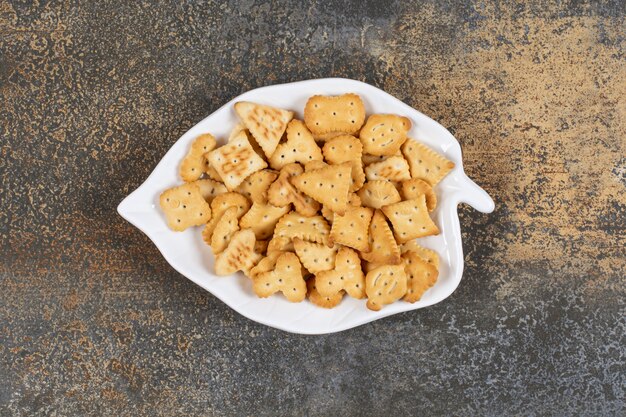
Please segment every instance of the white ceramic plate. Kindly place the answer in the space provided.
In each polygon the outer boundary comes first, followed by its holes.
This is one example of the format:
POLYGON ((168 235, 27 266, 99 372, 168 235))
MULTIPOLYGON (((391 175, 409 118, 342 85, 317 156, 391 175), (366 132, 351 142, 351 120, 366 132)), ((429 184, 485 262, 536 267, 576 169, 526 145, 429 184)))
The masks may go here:
POLYGON ((186 132, 170 149, 144 183, 121 202, 118 208, 120 215, 147 235, 154 243, 170 265, 193 282, 210 292, 242 315, 260 323, 294 333, 321 334, 341 331, 391 315, 436 304, 451 295, 461 281, 463 266, 462 244, 457 209, 458 202, 465 202, 481 212, 488 213, 493 211, 494 203, 487 193, 468 178, 464 173, 460 145, 450 132, 430 118, 376 87, 350 79, 329 78, 296 82, 259 88, 245 93, 235 98, 186 132), (413 304, 400 301, 387 306, 376 312, 366 309, 365 300, 357 300, 346 296, 340 305, 330 310, 317 307, 309 302, 290 303, 279 294, 263 300, 255 296, 249 279, 240 273, 231 277, 218 277, 212 273, 214 259, 210 249, 202 240, 199 228, 188 229, 184 232, 173 232, 167 226, 158 204, 159 195, 163 190, 181 183, 178 174, 178 166, 194 138, 207 131, 223 141, 238 120, 233 108, 234 102, 246 100, 293 110, 300 119, 307 99, 314 94, 335 95, 344 93, 358 93, 364 101, 367 113, 393 113, 409 117, 414 125, 408 135, 428 145, 456 164, 452 172, 435 187, 439 203, 432 215, 441 230, 441 234, 417 240, 424 246, 435 250, 440 256, 439 277, 435 285, 424 294, 421 300, 413 304))

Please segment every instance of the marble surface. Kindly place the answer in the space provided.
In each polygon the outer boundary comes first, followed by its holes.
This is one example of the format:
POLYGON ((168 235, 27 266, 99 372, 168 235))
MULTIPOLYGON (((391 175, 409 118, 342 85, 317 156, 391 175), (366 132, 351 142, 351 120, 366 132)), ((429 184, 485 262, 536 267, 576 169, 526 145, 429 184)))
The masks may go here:
POLYGON ((624 2, 534 1, 516 5, 497 2, 300 2, 294 1, 166 2, 106 0, 76 4, 66 1, 18 2, 0 1, 0 406, 0 416, 193 415, 322 415, 623 415, 626 386, 626 119, 625 11, 624 2), (316 337, 293 335, 259 325, 241 317, 171 269, 144 235, 120 218, 114 209, 124 196, 137 187, 181 134, 233 97, 256 86, 330 76, 354 78, 386 90, 449 128, 462 143, 466 172, 495 198, 497 209, 488 216, 460 206, 466 265, 463 283, 449 299, 433 308, 402 314, 338 334, 316 337))

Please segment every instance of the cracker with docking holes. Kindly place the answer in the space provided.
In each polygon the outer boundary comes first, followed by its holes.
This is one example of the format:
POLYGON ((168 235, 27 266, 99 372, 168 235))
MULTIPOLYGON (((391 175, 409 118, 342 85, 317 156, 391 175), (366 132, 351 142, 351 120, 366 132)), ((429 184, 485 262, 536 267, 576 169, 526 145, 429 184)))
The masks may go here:
POLYGON ((293 112, 269 106, 248 102, 237 102, 234 106, 237 113, 243 123, 263 150, 267 158, 270 158, 274 152, 289 123, 293 117, 293 112))
POLYGON ((335 259, 339 246, 328 247, 326 244, 305 241, 299 238, 293 238, 293 244, 295 251, 304 267, 312 273, 315 273, 328 270, 333 269, 335 265, 335 259))
POLYGON ((268 272, 274 269, 276 261, 281 254, 286 252, 279 251, 269 253, 265 256, 253 267, 249 270, 248 276, 253 279, 259 274, 264 272, 268 272))
POLYGON ((260 297, 265 298, 278 292, 282 292, 286 299, 291 302, 299 302, 304 300, 307 292, 306 283, 302 275, 301 269, 301 265, 297 256, 294 253, 286 252, 277 257, 275 266, 273 270, 260 273, 253 278, 253 291, 260 297))
POLYGON ((369 252, 370 248, 368 238, 369 225, 373 214, 373 209, 366 207, 350 207, 342 217, 335 212, 328 243, 331 246, 336 243, 356 249, 362 252, 369 252))
POLYGON ((179 173, 184 182, 189 182, 194 181, 200 178, 205 170, 206 164, 204 155, 215 148, 216 144, 215 138, 211 134, 207 133, 199 136, 194 140, 188 152, 182 161, 179 168, 179 173))
POLYGON ((365 181, 365 176, 361 159, 362 151, 362 144, 358 139, 350 135, 340 135, 326 142, 323 148, 324 158, 331 164, 339 164, 349 162, 352 164, 352 182, 350 187, 350 191, 355 191, 361 188, 365 181))
POLYGON ((282 217, 277 224, 274 232, 274 236, 292 239, 297 238, 313 242, 327 244, 330 229, 327 222, 323 217, 318 215, 310 217, 303 216, 295 212, 291 212, 282 217))
POLYGON ((412 139, 408 139, 402 146, 402 152, 409 164, 411 177, 425 180, 433 187, 439 182, 454 168, 455 164, 431 149, 427 146, 412 139))
POLYGON ((249 270, 261 259, 261 255, 254 252, 255 239, 254 234, 250 229, 244 229, 234 233, 225 250, 216 256, 215 263, 215 273, 220 276, 231 275, 238 271, 241 271, 249 275, 249 270))
POLYGON ((228 192, 215 197, 211 203, 212 217, 206 225, 202 232, 203 240, 209 245, 211 245, 211 238, 214 230, 219 220, 223 214, 229 207, 237 207, 237 219, 241 218, 250 208, 250 202, 243 195, 233 192, 228 192))
POLYGON ((343 215, 348 207, 348 194, 351 182, 351 163, 347 162, 339 165, 330 165, 323 168, 303 173, 292 178, 291 182, 296 188, 330 209, 334 212, 343 215))
POLYGON ((380 310, 385 305, 390 304, 402 298, 407 293, 407 277, 404 268, 404 264, 398 265, 384 265, 376 268, 367 273, 365 281, 366 289, 368 300, 366 305, 370 309, 376 311, 380 310))
POLYGON ((216 170, 226 186, 230 190, 234 190, 251 174, 267 167, 267 163, 254 151, 249 142, 245 133, 242 131, 229 143, 214 150, 208 153, 208 158, 209 162, 216 170))
POLYGON ((402 195, 403 199, 407 200, 416 198, 423 193, 426 197, 426 203, 428 211, 431 212, 435 209, 437 202, 436 195, 432 187, 429 183, 424 180, 418 178, 414 178, 402 182, 402 195))
POLYGON ((361 130, 359 136, 363 144, 363 150, 366 154, 377 155, 393 155, 398 151, 407 138, 407 134, 412 125, 408 118, 391 114, 374 114, 368 117, 367 121, 361 130))
POLYGON ((290 179, 303 173, 303 167, 297 163, 293 163, 284 166, 281 170, 277 179, 269 188, 267 193, 269 202, 274 205, 279 206, 287 206, 292 203, 297 212, 305 216, 313 216, 320 210, 320 204, 310 197, 302 193, 291 184, 290 179))
POLYGON ((307 126, 312 133, 316 135, 321 135, 332 132, 339 132, 353 134, 359 131, 365 119, 365 108, 361 99, 357 94, 344 94, 337 96, 324 96, 318 95, 309 98, 305 106, 304 113, 304 119, 307 126))
POLYGON ((399 264, 401 260, 400 256, 401 252, 384 215, 380 210, 376 210, 373 216, 369 227, 370 251, 361 253, 361 257, 368 262, 380 264, 399 264))
POLYGON ((429 263, 433 265, 438 269, 439 267, 439 256, 434 250, 423 247, 416 242, 414 239, 401 245, 401 250, 402 254, 409 252, 413 252, 429 263))
POLYGON ((401 156, 391 156, 380 162, 373 163, 365 167, 365 174, 368 181, 380 180, 397 181, 409 180, 411 177, 408 162, 401 156))
POLYGON ((339 249, 336 257, 334 270, 324 271, 315 274, 316 287, 320 295, 331 297, 343 291, 344 291, 354 298, 360 299, 365 296, 365 278, 361 266, 361 262, 357 253, 353 250, 347 247, 343 247, 339 249))
POLYGON ((439 234, 439 229, 429 216, 426 204, 425 195, 422 195, 415 199, 408 200, 382 207, 382 210, 385 215, 392 223, 396 240, 400 243, 404 243, 415 238, 439 234))
POLYGON ((422 295, 435 284, 438 276, 438 270, 434 265, 426 261, 414 252, 406 252, 402 257, 405 271, 407 275, 407 291, 404 300, 408 302, 413 303, 421 299, 422 295))
POLYGON ((210 204, 216 196, 226 193, 228 191, 224 184, 220 182, 208 178, 204 179, 197 180, 192 183, 198 185, 201 194, 204 199, 210 204))
POLYGON ((392 204, 401 201, 402 199, 399 193, 392 183, 386 180, 375 180, 366 182, 362 188, 357 192, 360 198, 363 206, 379 209, 384 206, 392 204))
POLYGON ((265 169, 264 170, 258 171, 252 174, 248 177, 239 185, 235 191, 245 196, 253 202, 263 203, 267 203, 267 191, 271 184, 275 181, 279 174, 273 170, 265 169))
POLYGON ((253 203, 252 207, 250 209, 240 220, 240 227, 245 228, 249 228, 254 231, 256 238, 260 240, 269 238, 273 235, 275 227, 280 218, 289 212, 289 206, 283 207, 279 207, 268 204, 253 203))
POLYGON ((287 251, 292 252, 296 252, 294 247, 292 238, 288 237, 284 237, 278 236, 275 232, 274 235, 270 240, 268 244, 267 253, 279 252, 283 252, 287 251))
POLYGON ((339 292, 331 296, 327 297, 320 295, 316 288, 315 278, 309 278, 306 283, 308 292, 307 293, 309 301, 315 305, 320 307, 329 309, 334 307, 338 305, 342 300, 343 296, 343 292, 339 292))
POLYGON ((289 122, 286 132, 287 138, 286 142, 278 144, 275 151, 269 159, 271 167, 278 170, 288 164, 297 162, 303 164, 315 160, 323 160, 322 152, 310 132, 302 121, 294 119, 289 122))
POLYGON ((237 207, 229 207, 222 215, 217 222, 211 237, 211 248, 214 254, 219 254, 227 247, 233 234, 240 229, 239 228, 237 214, 237 207))
POLYGON ((182 231, 189 227, 202 225, 211 219, 211 209, 209 205, 202 196, 199 186, 194 183, 190 183, 171 188, 163 192, 160 196, 160 204, 161 208, 165 214, 170 229, 177 231, 182 231))

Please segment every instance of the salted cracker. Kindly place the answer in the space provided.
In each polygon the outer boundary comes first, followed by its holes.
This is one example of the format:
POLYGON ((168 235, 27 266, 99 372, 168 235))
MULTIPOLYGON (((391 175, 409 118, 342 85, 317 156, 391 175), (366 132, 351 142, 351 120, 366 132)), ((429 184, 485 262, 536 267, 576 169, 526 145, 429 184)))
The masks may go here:
POLYGON ((295 210, 299 213, 305 216, 312 216, 316 214, 320 208, 320 204, 310 197, 302 193, 291 184, 290 179, 303 173, 303 167, 297 163, 293 163, 284 166, 281 170, 277 179, 269 188, 267 193, 269 202, 274 205, 279 206, 287 206, 292 203, 295 210))
POLYGON ((407 291, 404 300, 408 302, 413 303, 421 299, 422 295, 435 284, 438 277, 438 270, 434 265, 426 261, 414 252, 407 252, 402 256, 405 272, 407 276, 407 291))
POLYGON ((380 264, 398 264, 402 261, 400 257, 401 251, 397 244, 385 217, 380 210, 376 210, 372 218, 369 228, 369 234, 370 252, 361 253, 362 258, 368 262, 380 264))
POLYGON ((310 97, 305 105, 304 114, 304 119, 307 126, 311 132, 316 135, 320 135, 331 132, 356 133, 362 126, 365 119, 365 107, 360 97, 355 94, 345 94, 337 96, 324 96, 318 95, 310 97))
POLYGON ((205 160, 204 155, 215 148, 216 144, 215 138, 211 134, 207 133, 199 136, 194 140, 188 152, 182 161, 179 168, 179 173, 184 182, 188 182, 195 181, 201 177, 205 169, 205 160))
POLYGON ((289 252, 296 252, 294 247, 292 238, 288 237, 278 236, 275 232, 274 235, 271 239, 268 244, 267 253, 282 252, 288 251, 289 252))
POLYGON ((263 203, 267 203, 267 191, 270 185, 275 181, 278 176, 278 173, 272 170, 267 169, 263 169, 252 174, 248 177, 239 185, 235 191, 245 196, 253 202, 263 203))
POLYGON ((232 236, 239 228, 237 214, 237 207, 229 207, 222 215, 217 222, 211 237, 211 243, 210 245, 213 252, 216 255, 222 252, 228 245, 232 236))
POLYGON ((360 198, 363 206, 379 209, 384 206, 398 202, 402 200, 401 196, 393 184, 386 180, 375 180, 366 182, 362 188, 357 192, 360 198))
POLYGON ((412 178, 419 178, 425 180, 433 187, 439 182, 454 168, 455 164, 431 149, 427 146, 412 139, 408 139, 402 146, 402 152, 409 165, 412 178))
POLYGON ((259 274, 264 272, 268 272, 274 269, 277 260, 279 256, 286 252, 279 251, 275 251, 277 252, 272 252, 263 257, 257 262, 255 266, 250 269, 247 275, 250 278, 254 279, 259 274))
POLYGON ((270 204, 263 204, 255 202, 247 213, 240 219, 240 227, 245 228, 249 228, 254 231, 256 238, 260 240, 270 238, 274 232, 274 229, 279 219, 289 212, 290 208, 289 206, 281 207, 274 206, 270 204))
POLYGON ((426 203, 428 211, 431 212, 435 209, 437 202, 437 198, 432 186, 424 180, 417 178, 411 178, 413 179, 402 181, 402 196, 405 200, 417 198, 419 195, 424 194, 426 197, 426 203))
POLYGON ((296 188, 332 210, 332 211, 341 215, 345 212, 348 206, 348 193, 351 182, 351 163, 347 162, 342 164, 334 165, 330 165, 320 169, 306 172, 292 178, 291 182, 296 188))
POLYGON ((331 246, 336 243, 356 249, 362 252, 369 252, 370 248, 368 238, 368 231, 370 222, 373 214, 373 209, 366 207, 355 207, 351 206, 342 217, 335 212, 328 243, 331 246))
POLYGON ((438 269, 439 267, 439 258, 438 254, 434 250, 423 247, 417 243, 414 239, 401 245, 401 250, 402 254, 409 252, 413 252, 419 256, 427 262, 433 265, 438 269))
POLYGON ((237 113, 243 123, 263 150, 267 158, 271 157, 286 129, 289 122, 293 117, 293 112, 286 110, 250 102, 237 102, 234 106, 237 113))
POLYGON ((326 142, 323 148, 323 154, 325 159, 331 164, 338 164, 350 162, 352 166, 351 177, 352 175, 352 182, 350 186, 350 191, 355 191, 361 188, 365 181, 365 176, 361 159, 362 151, 362 145, 358 138, 351 135, 340 135, 326 142))
POLYGON ((322 153, 313 136, 302 121, 294 119, 289 122, 286 131, 287 140, 283 143, 279 143, 275 151, 269 159, 271 167, 278 170, 288 164, 297 162, 304 164, 311 161, 323 159, 322 153))
POLYGON ((363 144, 363 151, 368 154, 375 155, 393 155, 398 151, 407 138, 407 133, 410 129, 412 124, 408 118, 391 114, 373 114, 368 117, 367 121, 360 131, 359 136, 363 144))
POLYGON ((240 133, 227 144, 209 152, 208 157, 209 162, 216 170, 226 186, 230 190, 234 190, 250 175, 267 167, 267 163, 257 155, 251 146, 244 131, 240 133))
POLYGON ((209 205, 202 196, 199 186, 194 183, 189 183, 183 185, 171 188, 163 192, 160 196, 160 205, 166 217, 170 229, 177 231, 182 231, 189 227, 202 225, 211 219, 211 209, 209 205))
POLYGON ((307 294, 309 301, 315 305, 320 307, 329 309, 334 307, 338 305, 342 300, 344 294, 343 292, 339 292, 331 296, 323 296, 317 291, 316 287, 315 278, 311 278, 306 281, 307 287, 307 294))
POLYGON ((335 265, 334 269, 317 273, 315 278, 316 282, 315 284, 320 295, 331 297, 342 291, 344 291, 354 298, 360 299, 365 296, 365 278, 361 266, 360 258, 354 250, 346 247, 341 247, 336 256, 335 265))
POLYGON ((396 240, 400 243, 404 243, 415 238, 438 234, 439 230, 437 226, 432 220, 429 215, 426 205, 425 195, 422 195, 415 199, 408 200, 382 207, 382 210, 385 215, 392 223, 396 240))
POLYGON ((385 305, 390 304, 402 298, 407 293, 407 277, 404 269, 404 265, 384 265, 376 268, 367 273, 366 278, 366 292, 368 299, 366 306, 371 310, 378 311, 385 305))
POLYGON ((409 180, 411 177, 408 162, 401 156, 391 156, 380 162, 373 163, 365 167, 365 174, 368 181, 380 180, 397 181, 409 180))
POLYGON ((221 194, 228 192, 228 191, 224 184, 220 182, 208 178, 206 179, 195 180, 193 183, 199 186, 200 192, 202 196, 208 203, 212 202, 214 198, 221 194))
POLYGON ((301 265, 297 256, 289 251, 280 255, 277 259, 274 269, 270 271, 260 273, 253 278, 253 291, 260 297, 265 298, 278 292, 282 292, 286 299, 291 302, 300 302, 304 300, 307 292, 306 283, 302 275, 301 269, 301 265))
POLYGON ((334 268, 336 254, 339 248, 338 246, 329 247, 325 244, 305 241, 299 238, 293 238, 293 244, 295 251, 304 267, 309 271, 313 273, 329 270, 334 268))
POLYGON ((254 234, 250 229, 244 229, 234 233, 225 250, 217 255, 215 261, 215 274, 221 276, 230 275, 242 270, 245 274, 249 274, 249 270, 261 259, 261 255, 254 252, 255 239, 254 234))
POLYGON ((237 219, 241 218, 250 208, 250 203, 248 199, 242 195, 235 192, 228 192, 216 196, 211 203, 212 217, 210 221, 206 225, 202 232, 203 240, 209 245, 211 245, 211 238, 214 230, 221 217, 229 207, 237 207, 237 219))
POLYGON ((303 216, 295 212, 290 212, 281 218, 276 225, 274 233, 274 237, 279 237, 292 239, 299 238, 307 241, 327 244, 330 229, 327 222, 323 217, 318 215, 310 217, 303 216))

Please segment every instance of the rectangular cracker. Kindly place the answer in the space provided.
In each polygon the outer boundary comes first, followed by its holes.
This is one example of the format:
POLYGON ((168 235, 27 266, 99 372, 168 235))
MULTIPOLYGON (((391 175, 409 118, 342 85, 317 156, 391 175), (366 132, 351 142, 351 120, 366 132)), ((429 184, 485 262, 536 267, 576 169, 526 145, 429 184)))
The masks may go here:
POLYGON ((208 158, 210 165, 215 168, 229 190, 234 190, 250 175, 267 167, 267 163, 257 155, 251 146, 244 131, 240 132, 231 142, 210 152, 208 158))
POLYGON ((366 154, 377 155, 394 155, 400 148, 407 138, 407 134, 413 124, 408 118, 391 114, 372 114, 368 119, 359 134, 361 140, 363 144, 363 150, 366 154))
POLYGON ((404 243, 415 238, 439 234, 439 230, 436 224, 432 220, 429 215, 426 204, 425 195, 422 195, 415 199, 408 200, 382 207, 382 210, 385 215, 392 223, 396 240, 400 243, 404 243))
POLYGON ((177 231, 182 231, 191 226, 198 226, 207 223, 211 218, 211 208, 202 195, 199 186, 194 183, 188 183, 183 185, 171 188, 163 192, 160 196, 160 205, 166 217, 170 229, 177 231))
POLYGON ((402 146, 402 152, 409 165, 412 178, 419 178, 425 180, 433 187, 438 183, 453 169, 455 165, 452 161, 448 160, 427 146, 412 139, 408 139, 402 146))
POLYGON ((316 135, 320 135, 331 132, 356 133, 361 127, 365 119, 365 108, 361 99, 357 94, 344 94, 337 96, 324 96, 318 95, 310 97, 305 105, 304 114, 305 123, 311 132, 316 135))

